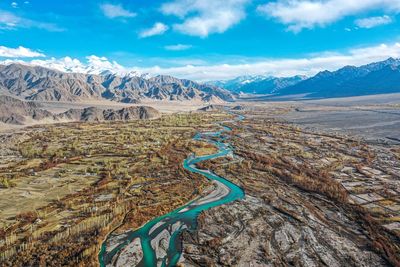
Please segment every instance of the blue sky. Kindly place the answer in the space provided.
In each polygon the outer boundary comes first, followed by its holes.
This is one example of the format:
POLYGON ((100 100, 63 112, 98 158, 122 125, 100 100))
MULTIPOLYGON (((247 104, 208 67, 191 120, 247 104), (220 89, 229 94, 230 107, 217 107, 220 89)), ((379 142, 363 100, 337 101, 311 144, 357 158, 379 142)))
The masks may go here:
POLYGON ((400 0, 273 0, 178 0, 150 1, 146 0, 84 1, 15 0, 9 1, 0 0, 0 60, 30 62, 62 68, 63 64, 74 65, 135 70, 142 72, 169 74, 199 80, 231 78, 243 74, 268 74, 280 76, 303 74, 311 75, 323 69, 334 69, 347 64, 358 65, 391 56, 400 57, 400 0), (65 57, 76 60, 66 62, 65 57))

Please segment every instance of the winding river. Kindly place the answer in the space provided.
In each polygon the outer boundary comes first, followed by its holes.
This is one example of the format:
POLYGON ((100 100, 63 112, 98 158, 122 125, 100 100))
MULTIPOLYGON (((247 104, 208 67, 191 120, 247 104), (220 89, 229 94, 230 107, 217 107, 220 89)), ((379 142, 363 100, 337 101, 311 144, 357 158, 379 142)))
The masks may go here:
MULTIPOLYGON (((222 125, 226 122, 219 122, 221 130, 216 132, 209 132, 199 133, 195 135, 194 140, 203 141, 212 144, 218 148, 218 152, 214 154, 210 155, 196 157, 193 155, 189 156, 183 163, 183 167, 187 170, 204 176, 214 183, 214 189, 207 195, 199 198, 169 213, 151 220, 137 230, 128 232, 119 236, 110 235, 103 243, 99 255, 100 267, 111 266, 175 266, 178 262, 182 253, 182 245, 179 237, 184 229, 195 230, 197 223, 197 218, 200 213, 205 210, 231 202, 235 200, 244 198, 244 191, 238 186, 208 170, 203 170, 196 168, 196 164, 208 160, 226 156, 233 153, 232 148, 223 133, 231 131, 229 127, 222 125)), ((234 121, 244 120, 244 116, 238 115, 234 121)))

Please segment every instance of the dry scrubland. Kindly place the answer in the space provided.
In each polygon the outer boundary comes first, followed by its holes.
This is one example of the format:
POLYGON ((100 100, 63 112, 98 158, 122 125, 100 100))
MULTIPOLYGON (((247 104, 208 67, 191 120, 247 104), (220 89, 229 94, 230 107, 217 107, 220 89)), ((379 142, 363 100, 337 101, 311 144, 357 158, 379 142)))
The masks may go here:
POLYGON ((30 266, 35 265, 46 266, 96 266, 99 247, 106 235, 112 231, 121 231, 138 227, 148 220, 168 212, 196 197, 207 185, 207 181, 201 177, 187 172, 182 168, 182 162, 190 153, 205 154, 214 152, 215 148, 191 139, 197 131, 214 127, 213 122, 223 119, 226 115, 183 114, 165 116, 156 120, 119 123, 70 123, 30 127, 13 134, 4 134, 0 136, 2 147, 0 162, 0 266, 30 266))
POLYGON ((273 264, 277 266, 293 265, 300 266, 371 266, 400 265, 400 146, 383 144, 368 144, 360 139, 344 135, 333 135, 306 130, 280 120, 274 119, 294 110, 292 106, 280 107, 271 104, 269 108, 251 108, 241 112, 247 115, 247 119, 240 123, 230 125, 233 129, 231 140, 235 148, 236 160, 229 160, 223 158, 203 163, 201 167, 210 169, 241 186, 246 191, 246 199, 207 211, 201 216, 199 230, 195 235, 184 235, 185 263, 189 266, 218 265, 253 266, 273 264))

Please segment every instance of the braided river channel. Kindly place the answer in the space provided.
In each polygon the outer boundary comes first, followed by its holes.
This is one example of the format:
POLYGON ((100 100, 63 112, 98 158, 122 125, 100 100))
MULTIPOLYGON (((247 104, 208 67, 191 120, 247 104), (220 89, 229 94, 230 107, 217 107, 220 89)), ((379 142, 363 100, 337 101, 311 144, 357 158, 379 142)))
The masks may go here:
MULTIPOLYGON (((185 229, 190 230, 195 230, 197 226, 197 217, 203 211, 240 199, 245 197, 244 191, 238 186, 224 178, 215 174, 210 170, 203 170, 196 167, 197 163, 234 154, 228 138, 224 133, 231 131, 231 128, 224 126, 224 122, 218 122, 221 131, 197 133, 193 140, 207 142, 213 145, 218 149, 217 153, 204 156, 198 156, 190 155, 183 163, 183 167, 187 170, 204 176, 214 184, 214 189, 207 195, 194 200, 179 208, 165 215, 155 218, 144 225, 140 228, 124 233, 118 240, 118 242, 111 242, 109 238, 116 238, 111 235, 103 242, 99 255, 100 267, 113 266, 123 266, 127 264, 132 265, 149 267, 154 266, 174 266, 178 263, 182 253, 182 243, 180 239, 180 235, 185 229), (135 254, 135 261, 128 258, 135 254)), ((245 118, 239 114, 233 121, 239 121, 245 118)))

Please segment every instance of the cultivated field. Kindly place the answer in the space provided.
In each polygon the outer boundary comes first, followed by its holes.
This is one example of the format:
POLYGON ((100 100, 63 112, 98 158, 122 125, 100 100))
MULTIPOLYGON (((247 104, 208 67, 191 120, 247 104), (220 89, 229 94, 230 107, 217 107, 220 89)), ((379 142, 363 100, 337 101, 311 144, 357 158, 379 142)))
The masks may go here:
POLYGON ((112 231, 122 231, 138 227, 151 218, 164 214, 198 196, 207 184, 206 180, 183 169, 182 162, 190 153, 203 154, 211 153, 215 150, 212 146, 190 140, 197 130, 213 127, 212 122, 223 119, 227 115, 186 114, 174 114, 155 120, 124 123, 78 123, 58 124, 30 127, 11 134, 1 135, 2 148, 0 162, 0 261, 3 266, 24 266, 41 265, 58 266, 97 265, 97 254, 103 239, 112 231))

